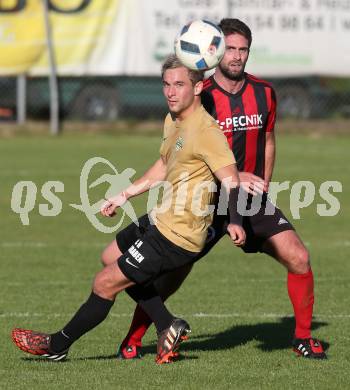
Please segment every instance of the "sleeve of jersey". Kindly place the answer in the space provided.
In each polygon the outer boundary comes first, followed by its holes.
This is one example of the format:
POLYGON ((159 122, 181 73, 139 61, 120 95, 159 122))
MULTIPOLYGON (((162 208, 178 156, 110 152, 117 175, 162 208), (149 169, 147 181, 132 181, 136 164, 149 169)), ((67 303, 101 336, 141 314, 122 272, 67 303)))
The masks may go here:
POLYGON ((271 88, 266 87, 265 89, 267 98, 268 110, 268 116, 267 121, 266 132, 270 132, 274 131, 275 124, 276 118, 276 111, 277 105, 276 96, 274 90, 271 88))
POLYGON ((222 168, 236 163, 233 153, 230 149, 228 144, 226 138, 220 130, 216 128, 207 128, 202 134, 201 138, 197 140, 195 148, 195 155, 202 160, 208 165, 212 172, 214 172, 222 168))

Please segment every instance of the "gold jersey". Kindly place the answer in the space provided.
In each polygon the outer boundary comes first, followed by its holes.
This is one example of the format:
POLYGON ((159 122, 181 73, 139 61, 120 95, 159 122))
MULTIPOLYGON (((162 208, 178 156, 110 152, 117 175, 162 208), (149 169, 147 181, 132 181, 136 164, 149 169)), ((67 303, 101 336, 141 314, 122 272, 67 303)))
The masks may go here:
POLYGON ((204 245, 207 235, 207 230, 213 219, 213 202, 216 190, 215 178, 212 173, 222 168, 234 164, 235 160, 232 152, 229 148, 226 138, 213 118, 201 106, 183 121, 177 122, 168 114, 165 120, 164 127, 163 141, 160 149, 160 153, 166 164, 167 169, 161 204, 152 211, 152 217, 158 230, 168 239, 175 244, 191 252, 200 252, 204 245))

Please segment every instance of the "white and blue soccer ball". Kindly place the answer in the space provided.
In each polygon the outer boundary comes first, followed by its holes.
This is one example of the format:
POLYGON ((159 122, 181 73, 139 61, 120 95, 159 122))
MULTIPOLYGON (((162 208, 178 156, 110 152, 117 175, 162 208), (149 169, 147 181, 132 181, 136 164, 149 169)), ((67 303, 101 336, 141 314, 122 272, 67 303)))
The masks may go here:
POLYGON ((185 66, 193 70, 208 70, 216 67, 224 55, 225 51, 225 41, 223 32, 217 25, 209 21, 203 20, 195 20, 185 25, 181 30, 174 42, 175 54, 185 66))

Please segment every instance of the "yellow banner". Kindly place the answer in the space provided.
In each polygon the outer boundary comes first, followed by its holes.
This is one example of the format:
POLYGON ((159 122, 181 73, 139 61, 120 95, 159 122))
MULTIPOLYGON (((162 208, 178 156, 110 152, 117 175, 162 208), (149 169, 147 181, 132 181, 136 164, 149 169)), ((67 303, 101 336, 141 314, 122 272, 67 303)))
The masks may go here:
MULTIPOLYGON (((91 63, 105 47, 108 40, 111 27, 116 18, 119 0, 49 0, 49 14, 56 62, 58 70, 64 73, 66 69, 74 69, 83 74, 85 69, 91 63)), ((24 73, 31 71, 39 73, 48 73, 48 60, 46 44, 46 35, 44 19, 44 9, 42 0, 0 0, 0 74, 4 75, 24 73)))
POLYGON ((15 74, 22 73, 29 69, 33 64, 39 60, 45 50, 45 28, 43 15, 42 2, 39 0, 34 0, 20 1, 9 0, 0 2, 0 68, 1 74, 15 74))

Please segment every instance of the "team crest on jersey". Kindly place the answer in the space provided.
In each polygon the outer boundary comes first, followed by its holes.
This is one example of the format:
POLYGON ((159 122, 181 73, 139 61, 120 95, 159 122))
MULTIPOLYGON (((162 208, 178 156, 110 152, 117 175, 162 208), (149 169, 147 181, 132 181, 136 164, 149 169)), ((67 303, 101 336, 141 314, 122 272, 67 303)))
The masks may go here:
POLYGON ((178 151, 182 149, 183 147, 184 141, 182 137, 180 136, 179 136, 176 141, 175 146, 175 150, 178 151))

